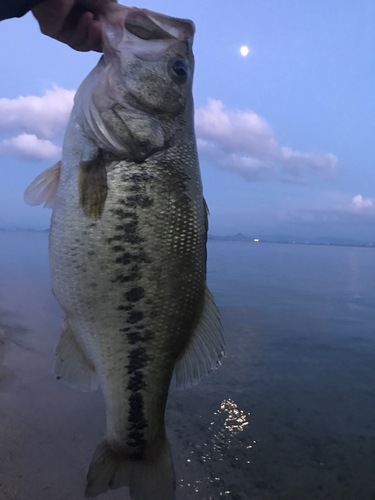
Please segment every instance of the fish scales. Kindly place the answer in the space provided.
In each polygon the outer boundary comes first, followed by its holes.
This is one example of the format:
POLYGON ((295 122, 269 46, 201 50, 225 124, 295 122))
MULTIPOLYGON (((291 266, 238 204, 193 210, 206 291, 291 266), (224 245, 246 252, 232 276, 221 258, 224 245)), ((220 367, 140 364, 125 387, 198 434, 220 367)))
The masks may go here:
POLYGON ((172 376, 178 386, 194 384, 218 365, 225 348, 219 314, 206 285, 207 208, 203 196, 193 121, 192 81, 194 62, 191 48, 194 31, 192 23, 139 9, 110 4, 107 16, 103 18, 104 56, 78 90, 65 136, 61 161, 37 177, 25 193, 26 202, 33 205, 43 202, 53 208, 49 246, 53 290, 66 315, 56 353, 55 374, 73 387, 85 390, 102 389, 106 405, 106 432, 94 455, 89 469, 86 496, 95 496, 110 489, 128 485, 133 500, 173 500, 175 496, 175 476, 164 424, 164 413, 172 376))
POLYGON ((113 423, 114 432, 123 436, 131 426, 127 412, 134 416, 132 405, 128 409, 129 392, 144 392, 151 389, 153 395, 142 411, 148 428, 141 433, 152 437, 153 419, 158 412, 163 415, 170 379, 175 361, 199 316, 205 285, 206 264, 205 259, 204 209, 201 195, 198 202, 187 193, 201 190, 201 186, 194 143, 173 147, 167 155, 159 153, 141 165, 134 163, 121 162, 111 168, 107 178, 108 194, 102 218, 92 223, 79 210, 79 195, 77 187, 74 201, 61 196, 60 211, 55 211, 50 234, 50 249, 51 266, 61 267, 62 272, 58 274, 58 284, 53 283, 53 288, 59 290, 59 301, 67 313, 73 330, 85 331, 84 345, 93 345, 89 357, 96 360, 95 366, 102 365, 101 383, 108 405, 116 401, 120 406, 112 410, 110 417, 117 416, 118 424, 113 423), (139 391, 131 391, 130 386, 137 381, 145 386, 139 391), (191 167, 186 175, 186 162, 185 157, 190 159, 191 167), (116 371, 116 378, 108 372, 109 366, 116 371), (181 176, 176 175, 181 161, 181 176), (59 244, 64 234, 64 245, 59 244), (106 357, 111 358, 111 364, 106 362, 106 357), (188 285, 181 289, 181 282, 188 285))

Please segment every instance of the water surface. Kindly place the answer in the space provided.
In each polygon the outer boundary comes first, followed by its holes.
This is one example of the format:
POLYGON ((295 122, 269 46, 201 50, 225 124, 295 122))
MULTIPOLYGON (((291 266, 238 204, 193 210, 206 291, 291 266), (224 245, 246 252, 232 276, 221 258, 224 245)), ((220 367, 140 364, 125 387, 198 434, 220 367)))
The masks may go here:
MULTIPOLYGON (((209 256, 208 282, 221 312, 226 334, 228 355, 220 369, 207 376, 199 386, 183 391, 172 391, 167 410, 167 428, 175 464, 179 500, 203 500, 223 498, 238 500, 374 499, 375 419, 375 249, 364 248, 210 241, 208 246, 209 256)), ((63 314, 51 292, 47 253, 47 233, 1 232, 0 237, 0 324, 3 334, 0 338, 0 500, 83 500, 87 467, 104 430, 105 420, 104 404, 100 392, 80 393, 55 380, 51 372, 55 347, 60 331, 63 314)), ((103 499, 128 500, 126 488, 99 496, 103 499)))

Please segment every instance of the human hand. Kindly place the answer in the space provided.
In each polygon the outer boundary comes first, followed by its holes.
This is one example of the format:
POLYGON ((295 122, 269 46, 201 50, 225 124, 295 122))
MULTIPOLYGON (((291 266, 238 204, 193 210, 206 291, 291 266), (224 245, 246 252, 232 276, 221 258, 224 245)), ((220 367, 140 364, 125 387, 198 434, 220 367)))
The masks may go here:
POLYGON ((118 0, 44 0, 31 10, 39 23, 40 29, 42 33, 62 42, 67 44, 74 49, 80 51, 92 51, 102 52, 102 32, 101 23, 98 16, 105 11, 106 6, 113 1, 115 2, 118 0))

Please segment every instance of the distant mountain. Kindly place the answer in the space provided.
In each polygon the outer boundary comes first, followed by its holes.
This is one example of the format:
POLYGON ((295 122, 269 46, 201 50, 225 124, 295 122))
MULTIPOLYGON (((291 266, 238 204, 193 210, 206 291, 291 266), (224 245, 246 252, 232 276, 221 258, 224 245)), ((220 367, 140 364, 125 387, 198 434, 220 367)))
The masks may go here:
MULTIPOLYGON (((310 245, 321 245, 346 246, 375 247, 375 241, 360 241, 348 238, 328 237, 320 237, 308 238, 299 236, 287 235, 264 235, 248 236, 240 232, 234 235, 226 235, 222 236, 212 235, 209 232, 208 240, 229 241, 258 242, 267 243, 301 244, 310 245)), ((27 228, 23 229, 17 228, 6 228, 0 227, 0 231, 19 232, 29 232, 48 233, 50 229, 39 229, 27 228)))
POLYGON ((248 237, 242 233, 237 233, 233 238, 234 240, 241 241, 248 241, 249 239, 249 237, 248 237))
POLYGON ((286 235, 259 235, 250 237, 245 235, 242 233, 238 233, 234 235, 218 236, 208 234, 208 240, 231 241, 245 241, 252 242, 275 243, 294 244, 317 245, 348 246, 358 246, 375 247, 375 242, 365 241, 358 241, 348 238, 326 237, 305 238, 305 237, 286 235))
POLYGON ((353 245, 364 244, 364 242, 359 242, 355 240, 346 238, 333 238, 323 237, 319 237, 311 240, 313 243, 318 244, 323 244, 342 245, 346 246, 349 245, 353 245))
POLYGON ((236 235, 224 236, 219 236, 211 235, 209 234, 208 238, 214 240, 219 240, 238 241, 253 241, 253 238, 250 238, 242 233, 237 233, 236 235))

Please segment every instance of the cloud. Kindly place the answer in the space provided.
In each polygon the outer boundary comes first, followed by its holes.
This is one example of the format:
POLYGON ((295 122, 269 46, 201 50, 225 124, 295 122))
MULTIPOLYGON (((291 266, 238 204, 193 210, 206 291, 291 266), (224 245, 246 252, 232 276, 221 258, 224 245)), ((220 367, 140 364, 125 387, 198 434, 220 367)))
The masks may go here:
POLYGON ((368 199, 364 199, 360 194, 353 197, 349 207, 350 210, 356 212, 373 211, 375 207, 374 200, 368 199))
POLYGON ((51 89, 46 91, 43 96, 21 96, 15 99, 0 98, 0 105, 0 155, 10 155, 20 159, 35 160, 56 160, 61 154, 61 146, 62 138, 73 104, 75 92, 55 86, 51 89))
POLYGON ((50 160, 58 158, 61 153, 61 148, 52 143, 50 140, 40 139, 35 135, 31 134, 21 134, 11 139, 0 142, 0 154, 4 154, 14 156, 21 159, 32 160, 50 160))
POLYGON ((354 196, 347 193, 329 191, 327 192, 319 192, 314 197, 309 196, 305 199, 302 197, 297 200, 290 199, 288 204, 282 203, 279 211, 276 216, 281 225, 284 224, 291 225, 296 224, 300 226, 301 231, 307 230, 305 234, 310 234, 314 226, 317 233, 325 228, 333 235, 345 235, 345 231, 351 231, 346 234, 361 234, 360 238, 365 240, 370 238, 375 220, 375 199, 366 199, 361 195, 354 196))
POLYGON ((250 111, 227 111, 221 101, 209 99, 206 106, 196 110, 195 120, 198 148, 202 158, 220 168, 237 173, 249 181, 275 178, 284 181, 300 182, 304 180, 309 172, 318 172, 333 173, 337 167, 337 158, 332 154, 327 154, 316 152, 302 153, 298 151, 293 151, 290 147, 280 146, 276 140, 269 124, 255 113, 250 111))
MULTIPOLYGON (((195 116, 197 139, 198 146, 201 157, 219 168, 239 174, 249 181, 264 179, 275 179, 294 182, 303 182, 309 172, 318 171, 328 173, 335 171, 338 162, 334 155, 314 152, 302 153, 278 144, 269 124, 255 113, 250 111, 227 111, 221 101, 209 99, 206 106, 197 110, 195 116)), ((0 104, 0 155, 13 155, 23 159, 38 160, 55 159, 60 155, 62 138, 73 103, 75 92, 55 86, 40 97, 36 96, 20 97, 13 99, 1 98, 0 104)))
POLYGON ((14 131, 18 133, 34 134, 43 139, 51 139, 55 137, 63 131, 66 125, 70 112, 72 108, 75 91, 63 89, 55 85, 51 90, 47 90, 42 97, 34 96, 25 97, 21 96, 15 99, 0 98, 0 130, 14 131))

